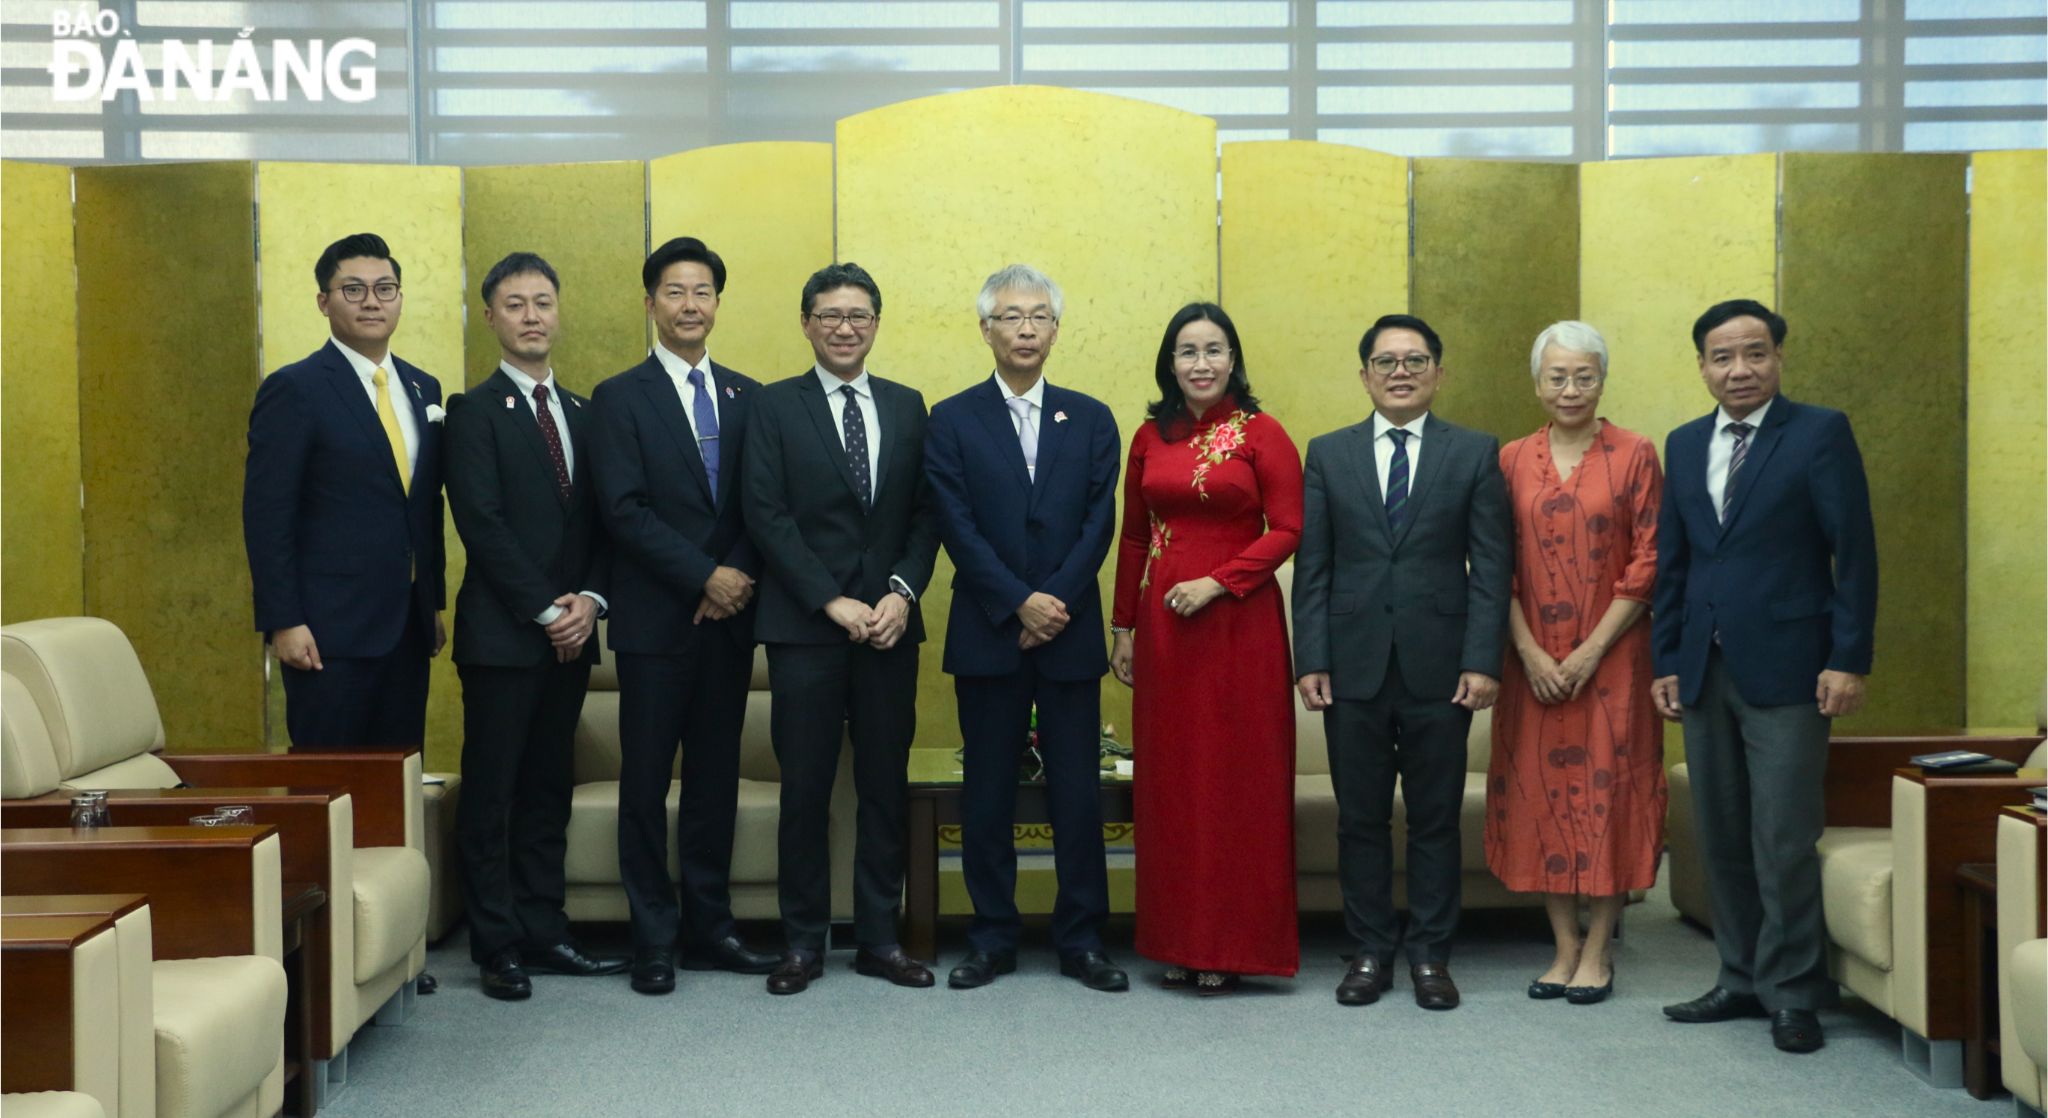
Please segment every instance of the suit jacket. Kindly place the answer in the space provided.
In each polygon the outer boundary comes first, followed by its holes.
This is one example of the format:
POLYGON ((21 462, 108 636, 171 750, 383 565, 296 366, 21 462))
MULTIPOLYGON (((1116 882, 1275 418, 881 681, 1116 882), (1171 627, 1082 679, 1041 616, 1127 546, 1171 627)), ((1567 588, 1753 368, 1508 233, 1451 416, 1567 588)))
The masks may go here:
POLYGON ((1817 675, 1825 669, 1864 674, 1871 670, 1878 587, 1876 546, 1867 483, 1858 447, 1845 414, 1779 397, 1769 406, 1737 474, 1725 524, 1717 514, 1707 488, 1707 455, 1717 412, 1674 429, 1667 439, 1652 635, 1654 667, 1657 676, 1679 676, 1682 703, 1696 702, 1711 644, 1718 630, 1727 668, 1743 700, 1761 707, 1813 702, 1817 675))
POLYGON ((1335 698, 1369 700, 1381 689, 1390 659, 1397 653, 1405 686, 1422 698, 1451 698, 1463 671, 1500 678, 1512 573, 1513 527, 1495 438, 1448 423, 1428 415, 1405 518, 1399 532, 1390 531, 1374 458, 1372 418, 1310 441, 1304 472, 1304 526, 1292 590, 1297 675, 1329 671, 1335 698))
MULTIPOLYGON (((565 436, 575 457, 570 497, 562 498, 534 410, 501 368, 471 391, 450 397, 447 407, 445 461, 447 501, 468 558, 454 619, 453 658, 457 664, 526 668, 554 661, 554 654, 543 627, 534 620, 561 595, 586 590, 607 594, 605 537, 599 524, 590 453, 596 421, 586 401, 556 384, 555 394, 567 419, 565 436)), ((581 659, 594 665, 600 659, 595 641, 587 641, 581 659)))
POLYGON ((1027 469, 1003 391, 991 377, 933 406, 926 443, 925 467, 938 515, 939 535, 956 567, 943 661, 946 673, 990 677, 1016 672, 1025 653, 1017 647, 1023 625, 1014 612, 1032 592, 1043 591, 1065 603, 1070 622, 1055 639, 1029 652, 1043 676, 1063 681, 1099 678, 1108 670, 1097 576, 1114 534, 1116 483, 1119 472, 1119 433, 1110 409, 1092 398, 1048 383, 1043 392, 1035 480, 1027 469))
MULTIPOLYGON (((889 592, 891 575, 901 579, 920 600, 930 579, 938 545, 936 518, 923 465, 927 413, 920 393, 911 388, 870 375, 879 430, 868 434, 880 443, 870 508, 862 509, 832 411, 813 369, 762 388, 750 413, 742 498, 747 530, 762 557, 763 571, 757 590, 756 636, 765 643, 844 644, 847 634, 822 611, 830 600, 845 595, 873 605, 889 592)), ((914 644, 925 639, 921 608, 912 602, 903 641, 914 644)))
POLYGON ((691 625, 706 583, 717 566, 730 566, 758 579, 762 561, 745 531, 741 487, 749 414, 759 383, 714 361, 711 380, 719 394, 719 487, 713 495, 694 431, 671 377, 652 353, 645 361, 599 384, 591 395, 598 423, 591 453, 603 519, 612 543, 608 645, 616 652, 672 655, 687 652, 700 632, 719 632, 738 645, 752 647, 755 604, 728 619, 691 625))
POLYGON ((445 606, 440 425, 427 419, 426 407, 440 403, 439 383, 416 367, 392 355, 394 406, 411 406, 419 446, 409 492, 401 482, 388 439, 362 382, 332 341, 302 360, 285 366, 263 379, 250 415, 243 504, 245 544, 251 571, 256 629, 265 633, 308 624, 323 657, 377 657, 397 647, 410 613, 431 633, 435 612, 445 606))

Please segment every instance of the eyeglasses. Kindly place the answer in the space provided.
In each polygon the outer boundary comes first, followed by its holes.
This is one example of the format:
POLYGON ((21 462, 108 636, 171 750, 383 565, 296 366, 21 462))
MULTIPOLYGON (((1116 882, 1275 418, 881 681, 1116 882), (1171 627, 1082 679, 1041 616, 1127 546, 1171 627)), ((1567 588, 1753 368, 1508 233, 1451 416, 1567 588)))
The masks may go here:
POLYGON ((1398 366, 1413 375, 1419 375, 1428 371, 1434 361, 1432 355, 1416 353, 1399 359, 1386 353, 1372 358, 1367 364, 1376 373, 1382 376, 1390 376, 1398 366))
POLYGON ((1569 376, 1553 374, 1542 377, 1543 384, 1552 391, 1561 392, 1569 386, 1576 387, 1582 391, 1590 391, 1600 386, 1601 378, 1595 374, 1577 374, 1569 376))
POLYGON ((810 319, 824 327, 829 331, 835 331, 843 324, 851 327, 857 332, 865 331, 876 323, 878 316, 872 312, 864 311, 841 312, 833 310, 807 315, 810 319))
POLYGON ((1181 347, 1173 351, 1173 358, 1177 364, 1191 367, 1205 360, 1212 366, 1223 364, 1229 361, 1231 351, 1227 346, 1212 345, 1201 349, 1190 346, 1181 347))
POLYGON ((991 316, 990 320, 1009 330, 1017 330, 1027 321, 1037 330, 1044 330, 1050 327, 1056 320, 1053 315, 1045 312, 1037 312, 1027 315, 1015 311, 1011 311, 1003 314, 991 316))
POLYGON ((340 293, 348 303, 360 303, 364 301, 366 294, 373 291, 380 302, 387 302, 399 297, 401 291, 400 284, 394 281, 382 281, 370 286, 360 283, 344 283, 330 290, 340 293))

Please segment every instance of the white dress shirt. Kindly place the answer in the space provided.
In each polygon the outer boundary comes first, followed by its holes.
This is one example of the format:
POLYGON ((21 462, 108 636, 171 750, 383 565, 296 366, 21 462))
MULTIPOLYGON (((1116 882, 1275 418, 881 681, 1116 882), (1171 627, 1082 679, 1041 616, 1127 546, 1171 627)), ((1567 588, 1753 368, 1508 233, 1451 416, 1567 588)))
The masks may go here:
POLYGON ((405 443, 409 476, 417 472, 420 439, 413 407, 414 402, 410 385, 399 375, 394 358, 388 354, 381 365, 335 339, 330 339, 359 377, 374 411, 377 391, 373 378, 375 369, 382 367, 386 374, 386 388, 399 429, 405 443))
POLYGON ((844 451, 844 411, 846 400, 842 389, 850 384, 854 391, 865 427, 871 480, 878 479, 881 434, 878 415, 868 371, 864 369, 850 383, 819 367, 814 366, 814 372, 826 394, 833 420, 833 427, 844 451))
MULTIPOLYGON (((574 452, 566 413, 550 367, 546 381, 536 381, 529 374, 502 360, 499 368, 514 384, 526 405, 526 414, 537 424, 539 418, 532 392, 538 383, 548 386, 548 406, 562 445, 566 468, 573 480, 575 463, 574 452)), ((533 619, 542 626, 550 625, 565 612, 563 607, 551 603, 533 619)), ((583 590, 578 592, 596 602, 600 617, 609 609, 605 597, 589 590, 583 590)))
MULTIPOLYGON (((1021 394, 1012 393, 999 374, 993 374, 993 380, 1001 393, 1013 428, 1022 443, 1022 422, 1017 409, 1008 402, 1013 399, 1025 400, 1033 430, 1043 436, 1043 400, 1045 385, 1044 375, 1039 376, 1028 390, 1021 394)), ((1035 463, 1027 463, 1027 471, 1035 481, 1035 463)))
POLYGON ((687 380, 692 369, 702 371, 705 389, 714 414, 720 421, 721 432, 723 425, 713 367, 707 350, 699 361, 694 365, 657 342, 652 351, 655 357, 674 384, 686 418, 701 447, 702 433, 696 429, 695 397, 697 389, 687 380))
MULTIPOLYGON (((1728 414, 1724 407, 1716 410, 1713 433, 1708 445, 1706 483, 1712 506, 1718 518, 1723 508, 1735 436, 1727 432, 1727 428, 1738 420, 1728 414)), ((1769 408, 1775 400, 1775 396, 1741 420, 1754 428, 1749 435, 1751 450, 1769 408)))
POLYGON ((1396 424, 1375 411, 1373 417, 1373 448, 1380 493, 1384 499, 1386 495, 1395 440, 1388 436, 1388 432, 1397 428, 1410 433, 1406 443, 1409 466, 1409 487, 1411 494, 1419 465, 1419 451, 1428 412, 1404 424, 1396 424))

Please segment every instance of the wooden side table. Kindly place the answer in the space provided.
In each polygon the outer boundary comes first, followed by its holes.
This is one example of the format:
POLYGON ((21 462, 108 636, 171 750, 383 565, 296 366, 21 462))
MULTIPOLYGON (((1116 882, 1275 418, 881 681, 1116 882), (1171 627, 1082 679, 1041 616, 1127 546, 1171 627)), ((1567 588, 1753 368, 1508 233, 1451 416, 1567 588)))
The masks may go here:
POLYGON ((1999 1064, 2000 1048, 1998 964, 1996 947, 1997 925, 1997 876, 1995 863, 1968 863, 1957 868, 1954 879, 1962 900, 1961 942, 1966 1001, 1964 1048, 1964 1085, 1973 1098, 1988 1099, 2002 1092, 1999 1064))
POLYGON ((287 999, 285 1023, 285 1048, 287 1113, 309 1118, 318 1111, 319 1095, 318 1064, 314 1056, 314 992, 322 978, 313 967, 315 952, 306 950, 310 919, 326 905, 327 893, 318 883, 290 881, 282 884, 283 960, 287 981, 287 999))

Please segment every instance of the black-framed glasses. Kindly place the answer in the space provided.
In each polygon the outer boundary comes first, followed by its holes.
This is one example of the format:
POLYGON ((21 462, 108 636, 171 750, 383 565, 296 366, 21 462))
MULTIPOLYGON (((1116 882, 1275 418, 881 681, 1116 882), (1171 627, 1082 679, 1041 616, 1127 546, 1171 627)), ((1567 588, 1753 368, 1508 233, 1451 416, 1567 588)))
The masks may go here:
POLYGON ((374 292, 379 302, 388 302, 399 297, 402 288, 397 281, 381 281, 374 284, 367 285, 359 282, 344 283, 330 290, 340 294, 344 300, 350 303, 362 303, 368 293, 374 292))
POLYGON ((1428 371, 1433 362, 1433 356, 1426 354, 1417 353, 1401 358, 1388 354, 1383 354, 1372 358, 1368 363, 1370 368, 1381 376, 1390 376, 1398 366, 1412 375, 1420 375, 1428 371))
POLYGON ((841 312, 834 309, 822 312, 812 313, 807 317, 829 330, 836 330, 843 324, 849 326, 859 333, 872 327, 878 321, 878 315, 868 311, 858 310, 850 312, 841 312))

